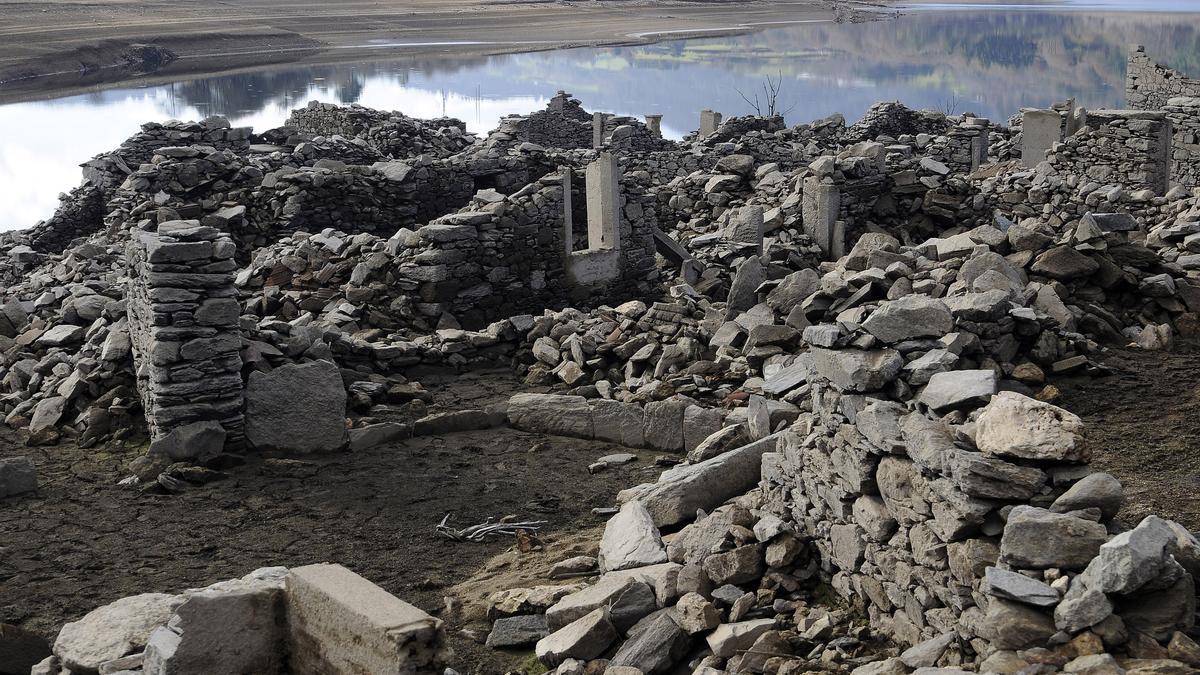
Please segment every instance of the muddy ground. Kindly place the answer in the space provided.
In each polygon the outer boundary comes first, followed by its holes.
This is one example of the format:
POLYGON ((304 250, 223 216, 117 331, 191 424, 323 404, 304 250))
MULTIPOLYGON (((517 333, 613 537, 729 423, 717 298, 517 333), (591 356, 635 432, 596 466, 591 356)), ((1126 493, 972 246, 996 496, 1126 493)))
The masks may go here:
MULTIPOLYGON (((501 673, 522 663, 529 654, 495 652, 480 645, 487 626, 476 619, 489 591, 546 582, 544 573, 552 562, 593 551, 604 519, 591 515, 591 508, 610 506, 618 490, 657 477, 652 454, 640 451, 637 463, 592 476, 587 463, 619 448, 604 444, 497 429, 416 439, 363 452, 256 461, 229 470, 227 479, 173 496, 146 495, 115 485, 142 447, 81 450, 68 445, 50 448, 20 448, 11 435, 0 440, 0 457, 27 453, 37 462, 42 487, 37 496, 0 500, 0 619, 52 638, 61 624, 122 596, 151 591, 172 592, 242 575, 260 566, 339 561, 407 601, 447 620, 457 668, 466 673, 501 673), (508 539, 479 544, 453 542, 434 534, 434 525, 448 512, 459 527, 506 515, 549 520, 540 550, 521 552, 508 539), (447 595, 457 598, 454 609, 445 609, 447 595)), ((1178 520, 1194 531, 1200 529, 1200 344, 1185 343, 1169 354, 1114 349, 1105 360, 1116 374, 1096 379, 1076 378, 1057 382, 1064 392, 1060 404, 1084 417, 1094 465, 1121 478, 1128 498, 1121 517, 1131 524, 1150 512, 1178 520)), ((442 409, 476 407, 506 398, 520 384, 505 371, 450 378, 422 378, 442 409)))
POLYGON ((836 6, 872 7, 886 3, 882 0, 715 0, 694 2, 675 0, 342 0, 338 2, 297 2, 293 0, 199 0, 183 3, 154 0, 117 0, 96 3, 77 0, 0 0, 0 103, 88 91, 132 80, 149 83, 283 63, 318 64, 452 53, 461 56, 541 50, 575 46, 648 43, 676 33, 696 37, 748 31, 778 23, 834 19, 836 6), (138 45, 153 45, 149 53, 138 45))
MULTIPOLYGON (((35 497, 0 499, 0 623, 8 622, 52 638, 62 624, 120 597, 145 592, 173 592, 243 575, 261 566, 294 566, 327 561, 342 563, 390 592, 448 621, 455 665, 463 672, 501 673, 528 656, 487 650, 465 634, 460 613, 443 611, 446 589, 469 578, 491 558, 514 547, 512 539, 460 544, 436 535, 433 528, 447 512, 459 527, 510 514, 550 522, 543 534, 545 551, 508 554, 509 563, 558 561, 594 546, 595 533, 578 534, 604 523, 590 509, 612 505, 618 490, 658 477, 650 453, 630 465, 591 476, 586 466, 615 446, 500 429, 416 439, 363 452, 312 456, 298 461, 271 459, 228 470, 229 478, 173 496, 144 495, 115 484, 126 475, 124 467, 141 449, 118 451, 80 450, 71 446, 23 449, 7 438, 0 455, 29 454, 38 466, 41 488, 35 497)), ((504 373, 425 382, 447 409, 470 407, 506 397, 518 384, 504 373)), ((500 565, 495 578, 509 574, 500 565)))
POLYGON ((1104 362, 1116 371, 1114 375, 1096 379, 1075 379, 1058 383, 1065 394, 1059 404, 1084 418, 1093 467, 1110 472, 1121 480, 1125 488, 1126 502, 1120 515, 1126 523, 1132 525, 1151 513, 1176 520, 1193 531, 1200 531, 1200 342, 1183 342, 1171 353, 1113 349, 1104 362))

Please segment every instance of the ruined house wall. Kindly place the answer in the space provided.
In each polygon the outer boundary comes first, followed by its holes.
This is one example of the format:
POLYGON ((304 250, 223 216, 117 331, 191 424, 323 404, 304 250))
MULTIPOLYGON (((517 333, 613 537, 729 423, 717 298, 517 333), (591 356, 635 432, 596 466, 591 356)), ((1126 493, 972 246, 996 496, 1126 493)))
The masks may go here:
POLYGON ((104 188, 86 182, 60 198, 60 205, 49 220, 40 222, 29 231, 29 245, 33 250, 43 253, 61 253, 74 239, 88 236, 102 227, 105 210, 106 194, 104 188))
POLYGON ((136 231, 126 250, 129 279, 126 294, 129 328, 137 374, 137 385, 152 438, 160 438, 175 428, 199 421, 218 421, 227 432, 227 445, 239 446, 243 437, 243 385, 241 375, 239 318, 240 308, 233 282, 235 243, 226 235, 211 227, 201 226, 198 221, 171 221, 160 224, 155 232, 136 231))
POLYGON ((261 229, 281 234, 296 231, 316 231, 331 227, 350 233, 371 232, 389 236, 399 228, 423 222, 462 206, 475 191, 474 181, 463 167, 443 162, 419 166, 403 162, 388 162, 373 166, 348 166, 337 169, 313 168, 293 169, 289 167, 265 176, 260 187, 251 195, 248 206, 251 220, 261 229))
POLYGON ((963 121, 947 130, 945 134, 936 136, 926 149, 925 156, 945 164, 953 173, 968 173, 986 163, 989 144, 990 121, 983 118, 967 117, 963 121))
POLYGON ((1174 97, 1163 107, 1171 124, 1173 134, 1172 147, 1172 165, 1171 182, 1189 188, 1200 187, 1200 97, 1174 97))
MULTIPOLYGON (((604 298, 626 299, 642 292, 647 277, 654 269, 653 216, 652 197, 630 181, 620 193, 619 248, 613 254, 616 273, 600 283, 580 283, 572 279, 578 266, 587 264, 588 255, 598 258, 606 252, 580 251, 569 255, 564 216, 566 191, 561 173, 549 174, 506 199, 480 210, 469 210, 445 216, 410 234, 391 271, 417 299, 416 309, 423 315, 435 316, 448 311, 465 326, 477 327, 495 319, 567 304, 577 305, 604 298)), ((583 199, 583 176, 576 174, 572 181, 572 202, 583 199)), ((572 223, 575 229, 588 227, 585 223, 572 223)))
POLYGON ((1053 145, 1047 153, 1046 159, 1059 171, 1102 183, 1122 185, 1131 190, 1148 189, 1158 196, 1166 193, 1171 172, 1171 122, 1162 111, 1101 110, 1087 112, 1087 127, 1053 145))
POLYGON ((1126 79, 1126 102, 1132 108, 1142 110, 1162 110, 1168 103, 1169 99, 1177 97, 1200 97, 1200 79, 1190 79, 1181 73, 1154 62, 1147 54, 1144 46, 1137 46, 1128 56, 1126 79))

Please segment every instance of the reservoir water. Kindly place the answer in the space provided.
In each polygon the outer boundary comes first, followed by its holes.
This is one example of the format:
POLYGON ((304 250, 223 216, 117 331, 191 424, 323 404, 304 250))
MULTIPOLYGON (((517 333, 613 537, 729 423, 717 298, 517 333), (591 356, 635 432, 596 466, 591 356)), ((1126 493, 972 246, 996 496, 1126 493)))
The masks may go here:
POLYGON ((80 182, 79 163, 122 142, 144 122, 226 115, 236 127, 249 125, 260 131, 283 124, 289 110, 313 99, 397 110, 416 117, 448 115, 463 119, 472 131, 487 132, 501 116, 540 109, 559 88, 573 93, 589 109, 632 115, 662 112, 664 133, 675 138, 696 128, 700 109, 711 108, 729 116, 754 112, 746 100, 768 77, 781 81, 780 103, 790 125, 841 112, 852 122, 877 100, 899 100, 913 107, 975 113, 1003 123, 1022 106, 1042 106, 1071 97, 1090 109, 1124 107, 1124 64, 1130 44, 1144 44, 1152 58, 1193 75, 1200 75, 1200 0, 1070 0, 1056 3, 944 3, 907 7, 899 17, 864 23, 813 22, 778 25, 749 34, 688 39, 684 36, 642 46, 570 49, 481 57, 405 57, 403 45, 379 45, 381 61, 321 67, 276 67, 266 71, 185 80, 164 85, 116 88, 96 93, 0 106, 0 230, 29 227, 52 214, 59 194, 80 182))

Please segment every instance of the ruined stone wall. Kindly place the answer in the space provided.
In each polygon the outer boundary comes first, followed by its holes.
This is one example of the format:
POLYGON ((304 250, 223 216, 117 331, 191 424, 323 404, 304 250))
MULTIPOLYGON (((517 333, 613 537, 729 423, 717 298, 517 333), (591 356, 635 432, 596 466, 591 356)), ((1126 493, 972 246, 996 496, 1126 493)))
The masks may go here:
POLYGON ((216 421, 226 430, 226 445, 240 446, 243 436, 243 385, 241 374, 239 318, 240 309, 233 281, 235 244, 226 234, 195 221, 170 221, 159 224, 155 232, 136 231, 126 250, 129 282, 126 295, 130 337, 137 371, 137 384, 152 438, 160 439, 175 429, 197 422, 216 421))
POLYGON ((963 121, 949 129, 944 135, 936 136, 927 148, 924 155, 944 164, 955 173, 968 173, 986 163, 989 145, 989 135, 990 121, 984 118, 966 117, 963 121))
MULTIPOLYGON (((572 267, 580 263, 578 256, 594 252, 577 252, 573 262, 567 251, 563 176, 554 172, 501 201, 447 215, 406 235, 391 271, 414 297, 418 313, 435 317, 447 311, 468 327, 480 326, 496 319, 555 306, 584 304, 602 297, 624 299, 643 292, 647 277, 654 269, 653 230, 655 226, 652 199, 643 188, 627 180, 620 198, 619 248, 613 254, 616 273, 602 283, 580 283, 572 279, 572 267)), ((572 182, 572 202, 583 199, 583 177, 576 173, 572 182)), ((573 228, 586 228, 586 223, 574 223, 573 228)))
POLYGON ((502 140, 506 137, 512 140, 534 143, 546 147, 564 149, 587 149, 593 147, 592 114, 584 110, 580 102, 564 92, 559 92, 550 102, 545 110, 538 111, 525 116, 512 116, 501 120, 500 126, 490 138, 502 140))
POLYGON ((1181 73, 1154 62, 1147 54, 1144 46, 1137 46, 1128 56, 1126 79, 1126 103, 1132 108, 1142 110, 1162 110, 1168 103, 1169 99, 1177 97, 1200 97, 1200 79, 1190 79, 1181 73))
POLYGON ((1131 190, 1149 190, 1158 196, 1166 193, 1171 172, 1171 124, 1165 113, 1160 111, 1140 111, 1101 110, 1087 112, 1087 126, 1052 146, 1045 159, 1060 172, 1103 183, 1122 185, 1131 190))
POLYGON ((366 166, 346 166, 335 169, 287 167, 265 176, 261 185, 249 199, 250 219, 260 228, 280 234, 296 231, 316 231, 331 227, 352 233, 371 232, 389 235, 399 228, 426 221, 463 205, 475 191, 474 181, 463 167, 444 162, 436 162, 425 165, 395 161, 366 166))
POLYGON ((1120 507, 1120 486, 1116 479, 1089 469, 1080 419, 1069 412, 1018 393, 996 391, 993 370, 949 371, 933 377, 957 378, 954 387, 934 380, 903 395, 913 373, 900 352, 889 348, 868 350, 815 349, 811 424, 786 431, 778 453, 764 457, 762 484, 775 508, 813 538, 826 577, 840 595, 865 609, 873 627, 907 646, 947 636, 969 646, 964 662, 999 650, 1018 650, 1042 645, 1057 633, 1072 637, 1087 630, 1113 650, 1138 633, 1162 641, 1192 625, 1196 603, 1192 574, 1200 549, 1182 527, 1150 517, 1131 534, 1110 539, 1108 525, 1120 507), (1147 540, 1146 557, 1136 564, 1168 574, 1160 583, 1147 583, 1154 573, 1126 580, 1111 565, 1127 553, 1130 538, 1147 540), (1176 539, 1184 552, 1170 548, 1176 539))
POLYGON ((43 253, 60 253, 75 239, 88 236, 102 227, 105 213, 106 191, 99 186, 85 182, 67 194, 61 196, 59 205, 51 219, 37 223, 29 232, 29 245, 33 250, 43 253))
POLYGON ((1172 149, 1172 162, 1171 183, 1191 188, 1200 186, 1200 96, 1171 98, 1163 108, 1166 112, 1171 124, 1173 134, 1172 149))

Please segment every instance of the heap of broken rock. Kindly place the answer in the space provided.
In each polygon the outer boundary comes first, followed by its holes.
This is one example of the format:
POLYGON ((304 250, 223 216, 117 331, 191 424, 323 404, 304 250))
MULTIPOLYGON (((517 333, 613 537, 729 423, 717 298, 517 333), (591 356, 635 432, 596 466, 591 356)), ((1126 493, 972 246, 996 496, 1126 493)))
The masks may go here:
MULTIPOLYGON (((883 103, 849 127, 840 115, 788 128, 781 118, 700 116, 700 129, 680 142, 663 139, 659 114, 636 119, 587 112, 562 92, 543 111, 507 119, 485 138, 468 134, 462 122, 314 103, 294 112, 287 126, 257 134, 219 119, 147 125, 119 149, 87 162, 85 182, 49 221, 1 239, 0 383, 5 421, 33 444, 152 441, 126 482, 137 489, 177 492, 251 451, 314 452, 495 425, 658 450, 673 458, 657 482, 624 490, 594 557, 563 560, 545 586, 500 591, 490 598, 490 646, 532 649, 555 673, 718 673, 1195 672, 1200 665, 1195 616, 1200 544, 1184 527, 1159 517, 1124 523, 1120 480, 1090 468, 1088 435, 1079 418, 1056 405, 1058 377, 1098 374, 1111 344, 1163 351, 1200 330, 1200 200, 1193 157, 1194 127, 1174 134, 1173 120, 1195 118, 1192 101, 1173 96, 1166 110, 1085 111, 1070 102, 1021 112, 1010 126, 883 103), (518 370, 529 389, 487 410, 431 410, 417 375, 431 368, 468 370, 501 364, 518 370), (389 407, 406 411, 405 422, 372 422, 389 407)), ((234 640, 190 592, 92 613, 124 613, 135 629, 96 628, 85 641, 110 648, 86 663, 70 650, 71 623, 37 672, 181 672, 200 645, 234 640)), ((439 622, 430 619, 416 649, 386 641, 349 651, 333 625, 314 643, 338 668, 433 673, 448 665, 439 622)), ((298 645, 283 633, 260 636, 261 664, 203 662, 212 671, 282 672, 298 645)), ((0 463, 0 496, 37 490, 29 461, 0 463)), ((286 598, 298 571, 265 570, 235 584, 286 598)), ((345 605, 366 583, 338 570, 321 600, 345 605)), ((303 610, 276 598, 279 626, 304 626, 303 610)))

